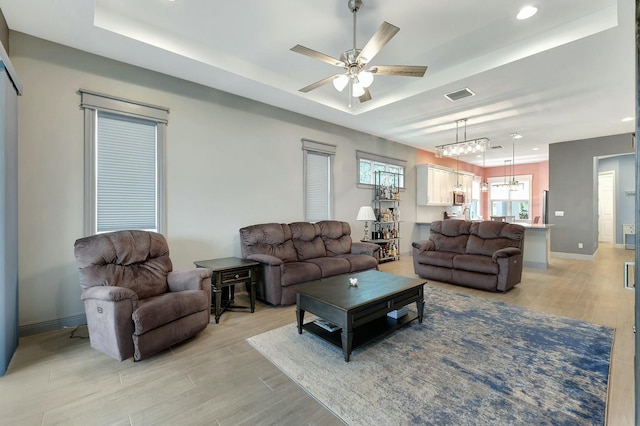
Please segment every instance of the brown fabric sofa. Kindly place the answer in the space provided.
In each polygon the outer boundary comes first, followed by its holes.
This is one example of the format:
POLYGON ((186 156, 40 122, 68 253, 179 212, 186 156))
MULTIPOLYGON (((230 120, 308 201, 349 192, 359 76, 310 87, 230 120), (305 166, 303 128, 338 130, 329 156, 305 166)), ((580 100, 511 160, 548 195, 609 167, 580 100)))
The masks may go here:
POLYGON ((253 225, 239 229, 243 258, 262 263, 262 271, 257 290, 257 298, 273 305, 288 305, 296 303, 296 292, 309 281, 327 277, 378 268, 379 256, 379 246, 372 243, 352 242, 350 226, 347 222, 335 221, 321 221, 316 223, 298 222, 288 224, 270 223, 253 225))
POLYGON ((78 239, 74 246, 74 252, 80 272, 81 295, 85 308, 91 346, 119 360, 123 360, 133 356, 136 361, 145 358, 193 336, 207 327, 210 319, 211 293, 211 269, 197 268, 173 272, 166 239, 160 234, 146 231, 131 230, 100 234, 78 239))
POLYGON ((422 278, 491 291, 507 291, 521 281, 525 228, 520 225, 494 221, 472 222, 461 220, 444 220, 432 222, 429 241, 412 242, 414 271, 422 278))

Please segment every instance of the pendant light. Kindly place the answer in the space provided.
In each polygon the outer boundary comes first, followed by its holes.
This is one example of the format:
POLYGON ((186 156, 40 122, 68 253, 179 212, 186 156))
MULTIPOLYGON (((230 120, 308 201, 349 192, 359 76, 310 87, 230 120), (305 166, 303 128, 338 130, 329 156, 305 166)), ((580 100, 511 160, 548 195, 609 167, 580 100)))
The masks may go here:
MULTIPOLYGON (((459 183, 459 157, 460 156, 456 155, 456 182, 453 188, 454 193, 458 193, 462 192, 462 187, 459 183)), ((466 139, 466 119, 462 119, 464 120, 458 120, 456 122, 456 144, 457 144, 459 140, 458 135, 459 125, 460 121, 464 121, 465 123, 465 141, 466 139)))
POLYGON ((460 157, 456 156, 456 182, 453 188, 454 192, 455 193, 459 193, 463 192, 462 189, 463 189, 459 182, 459 158, 460 157))
POLYGON ((510 191, 516 191, 522 188, 524 188, 524 184, 519 182, 515 178, 515 144, 513 141, 512 146, 512 158, 513 160, 511 166, 512 173, 511 174, 511 179, 508 186, 510 191))
POLYGON ((481 183, 481 192, 487 192, 489 188, 489 185, 486 179, 486 163, 485 165, 486 157, 486 151, 483 150, 483 179, 481 183))

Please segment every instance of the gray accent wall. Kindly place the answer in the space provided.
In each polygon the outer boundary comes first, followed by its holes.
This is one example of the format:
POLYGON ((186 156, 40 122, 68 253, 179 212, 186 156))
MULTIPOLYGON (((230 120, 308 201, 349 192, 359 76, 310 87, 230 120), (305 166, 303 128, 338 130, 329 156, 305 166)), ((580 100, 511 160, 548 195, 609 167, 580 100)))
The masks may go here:
POLYGON ((549 144, 549 220, 552 225, 550 247, 550 252, 590 256, 596 253, 598 246, 597 187, 597 157, 631 153, 635 151, 632 145, 632 134, 615 135, 553 144, 549 144), (564 211, 564 217, 555 216, 555 211, 564 211), (577 247, 579 242, 583 243, 583 249, 577 247))
POLYGON ((401 253, 409 253, 415 218, 415 148, 348 129, 172 77, 69 48, 16 32, 10 32, 11 58, 25 88, 19 102, 20 131, 19 166, 20 314, 20 329, 39 329, 38 324, 68 324, 67 318, 82 318, 84 311, 80 298, 79 277, 73 254, 74 240, 83 236, 83 188, 84 182, 83 113, 80 107, 79 88, 169 108, 166 149, 167 238, 175 270, 190 268, 196 260, 241 255, 238 229, 244 226, 269 222, 285 223, 303 220, 303 153, 300 140, 305 139, 336 145, 335 165, 335 218, 350 222, 354 238, 360 239, 364 224, 355 220, 359 207, 371 204, 373 190, 357 188, 356 149, 407 161, 407 188, 401 195, 402 228, 401 253))

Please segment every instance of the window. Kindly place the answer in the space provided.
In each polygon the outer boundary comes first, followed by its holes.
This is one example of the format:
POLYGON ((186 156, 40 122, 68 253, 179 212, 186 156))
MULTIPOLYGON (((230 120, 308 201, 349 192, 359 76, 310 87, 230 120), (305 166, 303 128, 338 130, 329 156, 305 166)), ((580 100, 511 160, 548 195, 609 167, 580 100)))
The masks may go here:
MULTIPOLYGON (((375 171, 384 171, 393 173, 399 175, 400 185, 399 183, 400 188, 405 188, 404 180, 406 161, 382 156, 361 151, 356 151, 356 157, 358 169, 358 184, 370 185, 374 184, 375 171)), ((387 186, 393 185, 391 182, 379 182, 380 185, 387 186)))
POLYGON ((515 178, 520 184, 517 190, 512 191, 506 186, 504 178, 489 178, 489 195, 491 210, 491 216, 514 216, 515 221, 521 221, 530 222, 531 190, 532 175, 525 175, 523 176, 515 176, 515 178))
POLYGON ((336 146, 302 139, 304 178, 304 212, 305 220, 311 222, 315 222, 323 220, 329 220, 333 218, 333 162, 336 151, 336 146))
POLYGON ((142 229, 163 233, 165 229, 164 208, 164 143, 168 109, 80 90, 85 117, 85 235, 127 229, 142 229))

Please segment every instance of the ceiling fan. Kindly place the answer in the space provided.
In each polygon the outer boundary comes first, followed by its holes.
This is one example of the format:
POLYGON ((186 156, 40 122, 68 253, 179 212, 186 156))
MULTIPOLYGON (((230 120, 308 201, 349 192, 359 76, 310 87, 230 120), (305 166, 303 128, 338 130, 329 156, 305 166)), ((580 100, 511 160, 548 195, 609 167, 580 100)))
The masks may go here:
POLYGON ((335 88, 341 92, 348 86, 350 94, 349 98, 358 97, 360 102, 365 102, 372 99, 369 87, 373 82, 374 75, 390 75, 416 77, 422 77, 427 70, 427 66, 388 65, 368 66, 370 62, 395 35, 399 30, 399 28, 385 21, 361 50, 356 47, 356 13, 362 5, 362 0, 349 0, 347 5, 353 16, 353 48, 342 53, 338 59, 298 44, 289 50, 317 59, 335 66, 343 68, 347 72, 330 76, 298 90, 305 93, 332 82, 335 88))

